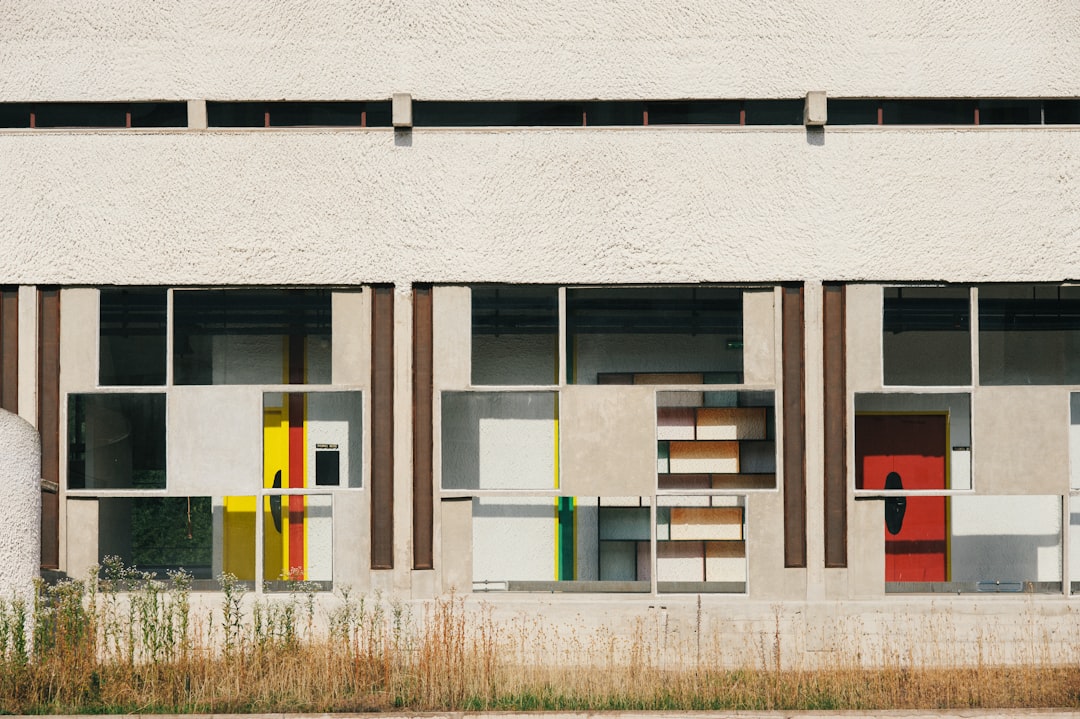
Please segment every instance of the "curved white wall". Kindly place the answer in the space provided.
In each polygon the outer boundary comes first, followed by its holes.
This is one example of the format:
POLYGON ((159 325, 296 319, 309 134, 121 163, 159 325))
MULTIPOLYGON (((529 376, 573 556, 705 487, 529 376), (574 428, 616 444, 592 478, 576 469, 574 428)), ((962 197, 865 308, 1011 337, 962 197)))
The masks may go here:
POLYGON ((0 101, 186 99, 377 99, 398 91, 423 99, 549 99, 727 97, 800 97, 810 90, 826 90, 833 96, 1080 96, 1080 3, 1043 0, 986 0, 948 3, 937 0, 725 0, 641 3, 637 0, 409 0, 290 2, 267 0, 189 0, 136 4, 126 0, 0 0, 0 101))
POLYGON ((38 576, 40 564, 40 446, 36 430, 19 416, 0 409, 0 484, 4 489, 7 514, 0 527, 0 599, 10 599, 13 593, 28 599, 31 595, 34 578, 38 576))
POLYGON ((19 181, 0 183, 0 279, 13 283, 104 284, 353 284, 389 281, 564 283, 825 280, 1047 281, 1080 278, 1080 129, 1039 127, 1027 129, 828 128, 822 135, 795 129, 690 129, 670 128, 467 131, 416 130, 406 137, 387 131, 264 131, 141 133, 14 131, 0 134, 0 175, 19 181))

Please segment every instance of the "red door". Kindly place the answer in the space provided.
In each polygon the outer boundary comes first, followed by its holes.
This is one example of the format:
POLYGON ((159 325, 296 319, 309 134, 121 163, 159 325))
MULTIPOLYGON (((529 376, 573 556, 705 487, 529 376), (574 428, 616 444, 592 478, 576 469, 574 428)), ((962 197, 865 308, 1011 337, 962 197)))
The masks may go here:
MULTIPOLYGON (((947 415, 942 414, 899 414, 895 415, 856 415, 856 486, 860 489, 896 489, 919 490, 946 488, 947 415)), ((946 497, 905 497, 885 500, 885 557, 887 582, 947 581, 946 497)))

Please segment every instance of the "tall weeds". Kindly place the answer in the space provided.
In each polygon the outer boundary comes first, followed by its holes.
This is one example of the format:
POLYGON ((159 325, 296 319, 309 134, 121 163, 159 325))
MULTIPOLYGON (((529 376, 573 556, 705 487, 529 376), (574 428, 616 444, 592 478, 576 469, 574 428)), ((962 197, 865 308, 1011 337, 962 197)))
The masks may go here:
MULTIPOLYGON (((419 616, 398 601, 340 591, 331 609, 321 609, 313 587, 298 582, 285 596, 250 595, 234 577, 222 576, 218 606, 201 614, 192 609, 191 578, 179 573, 162 582, 110 560, 99 578, 37 586, 33 600, 0 599, 0 713, 307 712, 405 710, 718 710, 1027 707, 1080 707, 1080 666, 1052 662, 1047 641, 1080 641, 1080 635, 1053 638, 1030 618, 1033 643, 1017 664, 1005 664, 994 653, 993 637, 977 637, 973 663, 960 661, 937 644, 918 654, 885 646, 845 647, 843 637, 863 634, 863 627, 834 623, 821 631, 837 638, 824 669, 786 660, 801 651, 778 610, 770 621, 735 626, 707 616, 699 601, 678 645, 667 615, 645 614, 618 631, 601 623, 592 629, 561 629, 532 614, 497 622, 490 607, 476 606, 453 594, 424 605, 419 616), (863 652, 876 652, 876 668, 865 669, 863 652), (742 647, 729 646, 732 634, 745 637, 742 647)), ((932 615, 928 629, 945 643, 957 640, 946 611, 932 615)))

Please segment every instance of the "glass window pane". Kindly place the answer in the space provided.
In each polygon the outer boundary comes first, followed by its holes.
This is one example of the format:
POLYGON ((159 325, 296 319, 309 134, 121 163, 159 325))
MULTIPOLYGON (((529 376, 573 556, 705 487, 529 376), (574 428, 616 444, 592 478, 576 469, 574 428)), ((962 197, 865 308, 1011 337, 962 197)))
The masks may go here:
POLYGON ((559 486, 557 454, 558 421, 556 392, 473 393, 443 392, 442 397, 442 485, 444 489, 552 489, 559 486))
MULTIPOLYGON (((1069 438, 1070 470, 1070 490, 1080 490, 1080 393, 1070 393, 1070 415, 1069 438)), ((1076 574, 1077 578, 1080 579, 1080 574, 1076 574)))
POLYGON ((68 399, 68 489, 164 489, 166 485, 166 419, 164 394, 71 394, 68 399))
POLYGON ((502 286, 498 287, 476 287, 472 289, 472 383, 478 385, 548 385, 557 383, 558 333, 558 291, 553 287, 502 286))
POLYGON ((188 123, 186 103, 134 103, 130 106, 132 127, 186 127, 188 123))
POLYGON ((929 125, 974 125, 975 100, 938 99, 928 100, 886 100, 882 102, 884 124, 929 125))
POLYGON ((332 496, 313 495, 271 495, 263 498, 263 561, 265 588, 270 591, 292 591, 296 582, 314 582, 324 589, 332 588, 333 572, 333 539, 332 496))
POLYGON ((971 383, 970 310, 969 289, 962 287, 928 288, 904 287, 884 288, 883 335, 883 371, 885 385, 965 385, 971 383))
POLYGON ((979 288, 979 340, 980 382, 985 385, 1035 385, 1080 383, 1080 287, 1066 287, 1049 285, 1012 285, 1008 286, 988 286, 979 288))
POLYGON ((979 100, 979 124, 1041 124, 1042 102, 1038 100, 979 100))
POLYGON ((99 383, 104 386, 127 385, 165 385, 166 363, 167 292, 163 289, 128 288, 124 289, 102 289, 100 293, 100 326, 99 383))
POLYGON ((742 381, 743 357, 742 291, 737 289, 701 287, 678 287, 674 288, 618 288, 572 289, 567 291, 567 370, 569 382, 579 384, 709 384, 738 383, 742 381))
POLYGON ((648 592, 651 588, 650 511, 646 501, 638 496, 618 499, 591 497, 494 497, 472 499, 473 591, 648 592))
POLYGON ((643 124, 644 110, 644 102, 628 101, 594 101, 583 103, 585 118, 584 122, 588 126, 639 126, 643 124))
POLYGON ((234 384, 322 384, 331 382, 331 292, 323 290, 184 290, 174 292, 174 383, 183 385, 234 384))
POLYGON ((797 100, 748 100, 744 103, 747 125, 802 125, 805 101, 800 99, 797 100))
POLYGON ((700 592, 745 593, 747 575, 745 509, 745 497, 669 498, 657 507, 656 522, 657 555, 656 562, 657 589, 661 592, 700 592))
POLYGON ((215 563, 214 550, 223 546, 214 521, 214 500, 210 497, 109 497, 98 499, 98 562, 103 566, 107 557, 118 557, 125 567, 132 567, 160 578, 166 578, 170 572, 184 571, 197 581, 216 579, 215 564, 221 573, 220 556, 215 563))
POLYGON ((877 100, 847 99, 839 99, 827 98, 827 125, 878 125, 878 110, 881 102, 877 100))
POLYGON ((35 105, 36 128, 66 127, 125 127, 127 123, 127 112, 129 106, 125 103, 43 103, 35 105))
POLYGON ((684 101, 656 102, 648 102, 649 125, 715 124, 722 125, 739 125, 742 102, 735 100, 730 101, 700 101, 688 102, 684 101))
POLYGON ((775 406, 772 392, 659 392, 657 398, 658 490, 717 490, 774 488, 776 483, 775 406))
POLYGON ((347 126, 360 127, 365 103, 355 102, 283 102, 281 103, 268 103, 267 108, 270 113, 270 126, 347 126))
POLYGON ((207 102, 207 118, 209 127, 265 127, 266 103, 258 102, 207 102))
POLYGON ((1080 100, 1046 100, 1044 103, 1044 120, 1046 124, 1080 124, 1080 100))
POLYGON ((0 128, 30 128, 31 105, 26 103, 0 103, 0 128))
POLYGON ((268 488, 292 488, 329 487, 358 488, 362 486, 363 474, 362 449, 363 443, 362 422, 363 408, 361 392, 315 392, 311 393, 264 393, 263 409, 264 465, 264 486, 268 488))
POLYGON ((860 394, 855 395, 855 480, 857 489, 881 490, 972 489, 972 462, 970 396, 966 393, 934 394, 860 394), (890 481, 890 474, 897 474, 890 481))

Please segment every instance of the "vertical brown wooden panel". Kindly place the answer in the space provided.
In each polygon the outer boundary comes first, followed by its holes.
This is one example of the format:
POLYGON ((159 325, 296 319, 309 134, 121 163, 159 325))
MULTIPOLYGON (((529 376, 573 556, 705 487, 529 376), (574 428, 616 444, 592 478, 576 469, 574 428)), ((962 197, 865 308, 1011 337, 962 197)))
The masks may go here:
POLYGON ((0 288, 0 408, 16 413, 18 412, 18 288, 0 288))
POLYGON ((415 286, 413 292, 413 522, 413 569, 433 569, 433 359, 432 288, 428 286, 415 286))
POLYGON ((824 454, 824 510, 825 566, 831 568, 847 567, 846 414, 845 325, 845 287, 841 284, 825 284, 823 288, 824 454))
POLYGON ((784 544, 785 568, 806 568, 806 491, 804 387, 805 377, 804 318, 803 286, 784 286, 782 290, 782 363, 783 400, 784 544))
POLYGON ((59 391, 60 369, 59 343, 60 339, 60 292, 58 288, 41 288, 38 293, 38 427, 41 438, 41 475, 42 479, 41 536, 41 564, 43 568, 54 569, 59 568, 59 477, 60 429, 59 425, 60 401, 59 391))
POLYGON ((393 482, 394 478, 393 453, 394 435, 393 430, 394 342, 394 287, 380 286, 373 288, 372 309, 372 329, 371 436, 372 454, 371 477, 371 568, 376 569, 393 569, 393 482))

